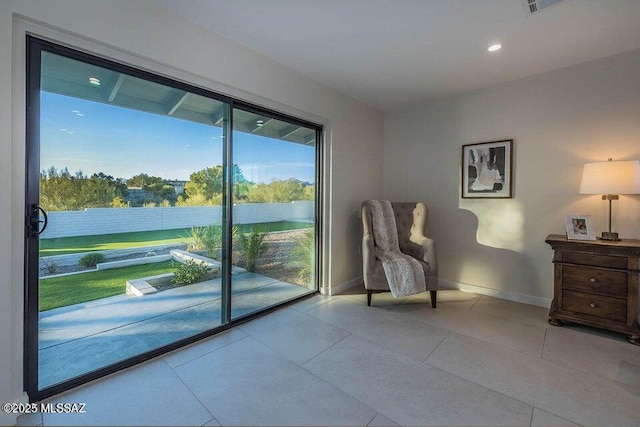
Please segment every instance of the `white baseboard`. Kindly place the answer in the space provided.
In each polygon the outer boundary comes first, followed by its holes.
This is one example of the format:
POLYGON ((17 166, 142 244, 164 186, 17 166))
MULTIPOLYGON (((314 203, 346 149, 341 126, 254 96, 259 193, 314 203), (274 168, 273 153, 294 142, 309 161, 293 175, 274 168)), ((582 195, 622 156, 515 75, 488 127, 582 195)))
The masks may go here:
MULTIPOLYGON (((7 413, 1 410, 0 411, 0 426, 13 426, 17 423, 17 419, 20 414, 7 413)), ((26 393, 24 393, 19 397, 14 399, 11 403, 20 404, 25 405, 29 403, 29 399, 26 393)), ((6 402, 1 402, 4 403, 6 402)))
POLYGON ((542 307, 549 308, 552 300, 551 298, 544 298, 502 290, 489 288, 461 283, 443 279, 439 279, 438 284, 440 288, 455 289, 498 298, 542 307))
POLYGON ((361 276, 341 284, 331 286, 329 289, 329 295, 335 295, 345 291, 353 287, 364 284, 363 283, 363 277, 361 276))

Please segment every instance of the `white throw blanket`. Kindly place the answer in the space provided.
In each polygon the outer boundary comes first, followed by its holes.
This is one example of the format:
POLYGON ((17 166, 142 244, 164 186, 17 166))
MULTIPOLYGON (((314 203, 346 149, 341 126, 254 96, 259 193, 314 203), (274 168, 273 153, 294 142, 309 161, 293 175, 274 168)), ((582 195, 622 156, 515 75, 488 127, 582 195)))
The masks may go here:
POLYGON ((394 297, 408 296, 426 291, 426 286, 423 269, 419 262, 412 257, 404 254, 400 251, 398 240, 397 229, 393 209, 389 201, 369 200, 365 202, 370 206, 372 213, 372 222, 375 245, 375 254, 381 261, 391 292, 394 297))

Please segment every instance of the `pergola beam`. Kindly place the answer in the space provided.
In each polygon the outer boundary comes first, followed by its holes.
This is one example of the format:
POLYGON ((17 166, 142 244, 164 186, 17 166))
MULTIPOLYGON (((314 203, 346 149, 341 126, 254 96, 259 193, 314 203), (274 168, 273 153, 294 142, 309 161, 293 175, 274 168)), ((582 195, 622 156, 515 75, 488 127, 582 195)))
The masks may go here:
POLYGON ((120 90, 121 87, 124 81, 126 76, 124 74, 120 73, 119 72, 118 78, 116 82, 110 92, 110 94, 108 98, 108 103, 112 103, 120 90))
POLYGON ((280 138, 281 139, 285 139, 293 134, 299 129, 300 129, 300 126, 294 125, 290 125, 280 130, 279 134, 280 138))
POLYGON ((216 126, 220 126, 225 117, 225 104, 222 104, 216 111, 211 114, 211 119, 212 123, 216 126))
POLYGON ((171 107, 167 113, 171 117, 179 107, 184 103, 187 98, 189 94, 189 92, 183 92, 181 91, 174 99, 174 101, 170 103, 171 107))

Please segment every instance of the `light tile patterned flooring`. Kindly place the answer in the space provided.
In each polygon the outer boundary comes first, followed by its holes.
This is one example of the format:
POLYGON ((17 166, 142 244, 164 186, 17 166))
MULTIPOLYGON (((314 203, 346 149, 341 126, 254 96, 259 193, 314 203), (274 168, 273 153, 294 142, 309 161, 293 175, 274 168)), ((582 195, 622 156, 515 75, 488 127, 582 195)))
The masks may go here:
POLYGON ((438 309, 431 309, 428 293, 395 300, 388 294, 374 294, 372 307, 367 307, 363 290, 356 289, 345 295, 326 297, 319 295, 173 353, 49 399, 52 403, 86 402, 86 414, 51 414, 23 416, 18 421, 22 425, 353 425, 357 426, 426 425, 535 426, 640 426, 640 348, 627 343, 623 336, 577 326, 556 328, 547 324, 547 309, 451 290, 438 291, 438 309))

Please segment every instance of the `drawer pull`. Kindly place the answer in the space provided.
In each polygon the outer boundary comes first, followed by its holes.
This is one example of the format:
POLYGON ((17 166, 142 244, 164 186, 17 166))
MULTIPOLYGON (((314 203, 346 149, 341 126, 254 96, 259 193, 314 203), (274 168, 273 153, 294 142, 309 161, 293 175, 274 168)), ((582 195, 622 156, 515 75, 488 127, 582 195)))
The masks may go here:
POLYGON ((596 279, 592 277, 593 278, 591 278, 588 280, 592 283, 595 283, 596 281, 596 279))
POLYGON ((592 308, 596 308, 596 304, 592 302, 588 305, 592 308))

